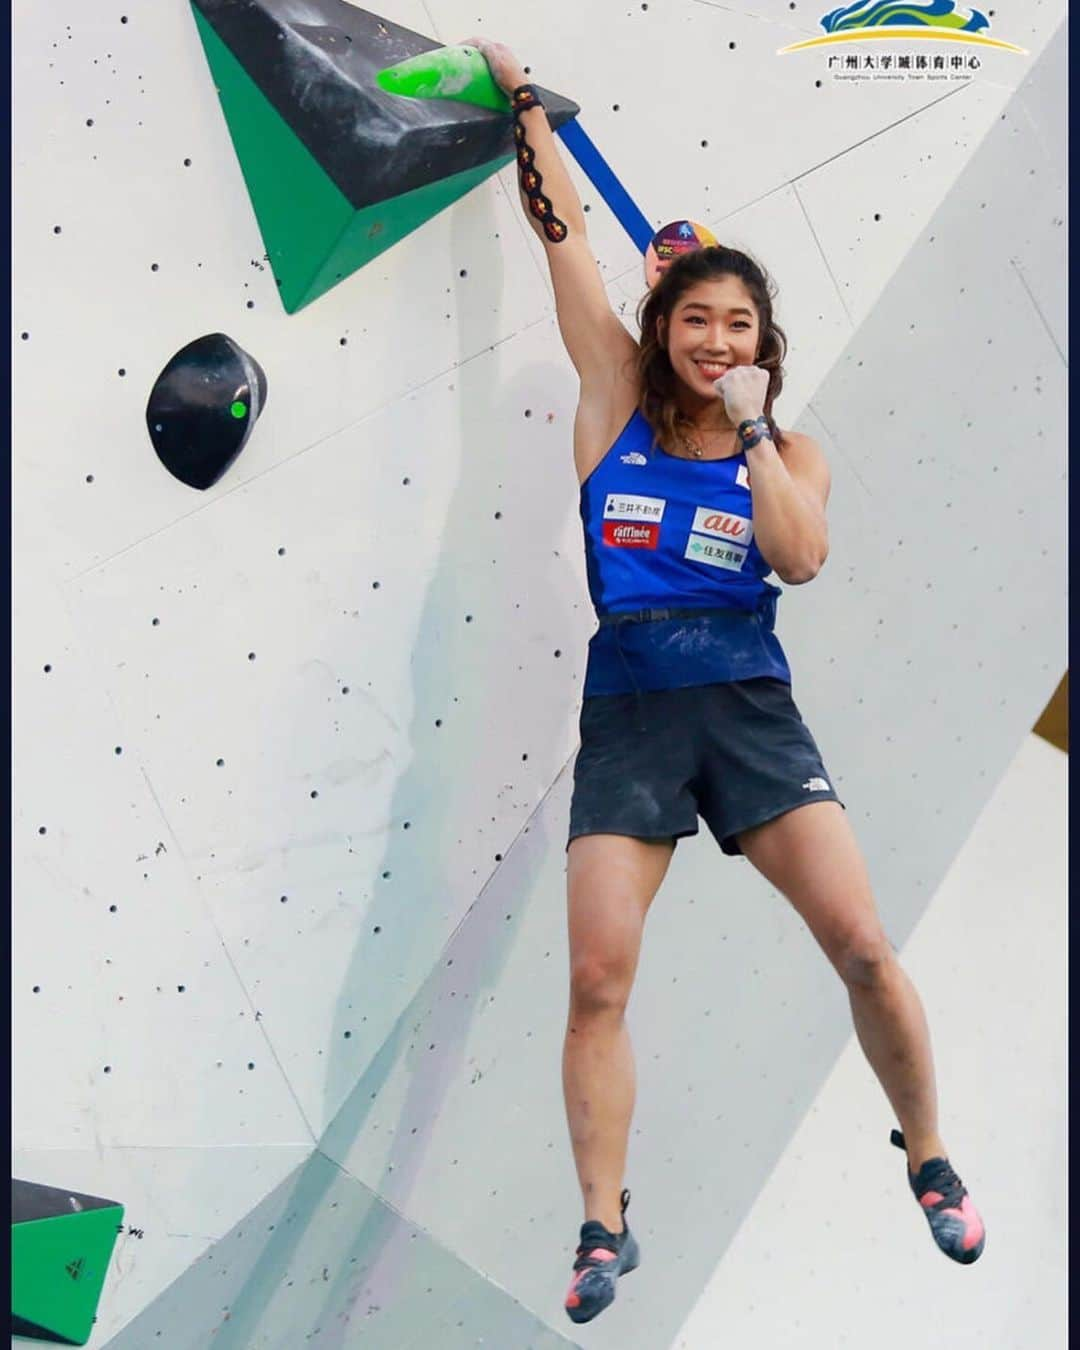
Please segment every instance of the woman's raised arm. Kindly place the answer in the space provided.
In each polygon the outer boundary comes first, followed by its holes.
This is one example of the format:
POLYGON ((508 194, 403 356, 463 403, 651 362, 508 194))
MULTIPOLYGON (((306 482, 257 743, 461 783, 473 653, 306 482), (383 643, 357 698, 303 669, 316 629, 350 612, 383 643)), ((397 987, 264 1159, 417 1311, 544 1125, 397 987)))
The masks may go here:
MULTIPOLYGON (((526 217, 545 249, 554 290, 560 333, 583 386, 610 386, 614 374, 636 353, 637 345, 610 305, 596 260, 589 244, 581 202, 560 155, 544 109, 535 107, 517 114, 530 164, 523 167, 519 145, 518 180, 519 194, 526 217), (528 166, 540 176, 542 196, 551 204, 543 219, 534 214, 522 180, 528 166)), ((505 45, 473 37, 466 42, 482 52, 498 85, 509 95, 530 80, 523 66, 505 45)))

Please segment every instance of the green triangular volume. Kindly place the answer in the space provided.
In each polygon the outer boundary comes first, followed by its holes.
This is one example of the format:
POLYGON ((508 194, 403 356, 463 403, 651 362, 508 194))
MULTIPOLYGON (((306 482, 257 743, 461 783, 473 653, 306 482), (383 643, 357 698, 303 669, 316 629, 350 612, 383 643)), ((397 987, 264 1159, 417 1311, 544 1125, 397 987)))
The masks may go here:
MULTIPOLYGON (((513 159, 512 119, 503 112, 445 99, 405 99, 378 86, 379 71, 422 53, 439 50, 441 45, 341 0, 306 0, 305 23, 298 23, 287 0, 191 0, 196 22, 286 312, 295 312, 396 243, 513 159)), ((551 124, 557 128, 576 114, 578 106, 554 94, 544 94, 551 124)))
POLYGON ((112 1254, 123 1219, 123 1206, 94 1197, 80 1196, 24 1182, 13 1182, 12 1268, 12 1333, 65 1344, 84 1345, 89 1340, 112 1254), (25 1214, 66 1207, 59 1197, 81 1206, 77 1212, 55 1212, 49 1217, 19 1218, 25 1214))

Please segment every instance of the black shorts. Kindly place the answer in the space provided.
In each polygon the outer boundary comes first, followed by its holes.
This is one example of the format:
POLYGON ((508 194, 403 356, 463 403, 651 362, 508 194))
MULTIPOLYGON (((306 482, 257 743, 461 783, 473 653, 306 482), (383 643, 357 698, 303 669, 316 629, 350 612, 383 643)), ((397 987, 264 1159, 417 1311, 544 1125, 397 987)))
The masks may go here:
POLYGON ((814 740, 794 704, 789 684, 769 676, 733 682, 666 690, 587 697, 580 718, 581 744, 575 766, 568 840, 587 834, 612 833, 647 839, 676 839, 697 833, 700 814, 726 854, 741 855, 736 835, 811 801, 839 801, 814 740))

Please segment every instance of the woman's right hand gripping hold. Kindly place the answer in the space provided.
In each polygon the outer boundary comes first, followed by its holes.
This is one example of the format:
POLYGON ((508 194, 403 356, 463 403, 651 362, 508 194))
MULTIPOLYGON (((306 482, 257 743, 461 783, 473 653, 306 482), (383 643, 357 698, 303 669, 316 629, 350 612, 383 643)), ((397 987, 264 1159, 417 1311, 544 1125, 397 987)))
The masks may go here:
MULTIPOLYGON (((518 154, 519 196, 529 224, 544 247, 554 290, 560 335, 581 382, 574 432, 574 451, 579 480, 583 481, 606 453, 638 402, 635 358, 639 347, 611 306, 586 233, 585 218, 580 199, 563 161, 543 108, 535 107, 517 114, 529 155, 518 154), (540 174, 543 195, 550 200, 553 215, 567 227, 563 239, 551 240, 530 208, 528 195, 522 186, 523 158, 540 174)), ((474 36, 461 44, 475 47, 485 56, 494 79, 508 96, 530 79, 522 63, 506 45, 474 36)))

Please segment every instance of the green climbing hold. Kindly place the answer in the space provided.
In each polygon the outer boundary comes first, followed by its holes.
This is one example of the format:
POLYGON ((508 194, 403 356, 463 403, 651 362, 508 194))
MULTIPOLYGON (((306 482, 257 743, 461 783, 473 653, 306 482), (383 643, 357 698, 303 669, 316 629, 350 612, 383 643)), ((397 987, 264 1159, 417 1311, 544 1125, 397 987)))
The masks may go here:
POLYGON ((420 54, 379 72, 377 79, 379 87, 390 93, 409 98, 447 99, 475 105, 499 112, 508 112, 511 105, 508 97, 497 84, 483 55, 477 48, 466 46, 449 46, 420 54))

